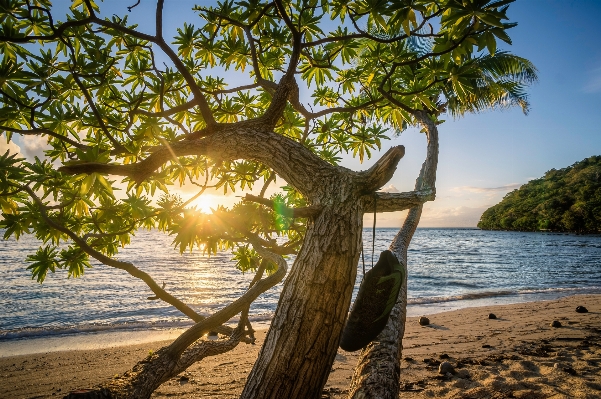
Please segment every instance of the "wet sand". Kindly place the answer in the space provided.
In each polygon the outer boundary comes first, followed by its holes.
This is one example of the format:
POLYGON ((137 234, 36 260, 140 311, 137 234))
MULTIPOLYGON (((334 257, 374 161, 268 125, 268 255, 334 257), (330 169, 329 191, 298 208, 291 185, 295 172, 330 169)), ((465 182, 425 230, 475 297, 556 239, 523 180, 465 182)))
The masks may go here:
MULTIPOLYGON (((526 399, 601 398, 601 295, 581 295, 557 300, 471 308, 429 315, 430 326, 420 326, 416 317, 407 318, 401 376, 401 397, 413 399, 424 398, 489 399, 519 398, 526 399), (439 363, 447 361, 453 368, 453 373, 439 374, 439 363), (585 306, 589 313, 576 313, 575 308, 580 305, 585 306), (550 322, 558 320, 563 327, 551 327, 550 322), (498 319, 488 319, 489 313, 494 313, 498 319)), ((58 351, 15 356, 0 355, 0 398, 60 398, 71 390, 93 386, 127 370, 151 351, 159 348, 170 341, 155 341, 119 347, 119 342, 101 349, 58 351)), ((152 398, 238 398, 266 333, 260 331, 256 345, 241 344, 232 351, 224 355, 206 359, 190 368, 182 375, 167 382, 156 391, 152 398)), ((358 354, 340 350, 322 397, 327 398, 344 398, 358 354)))

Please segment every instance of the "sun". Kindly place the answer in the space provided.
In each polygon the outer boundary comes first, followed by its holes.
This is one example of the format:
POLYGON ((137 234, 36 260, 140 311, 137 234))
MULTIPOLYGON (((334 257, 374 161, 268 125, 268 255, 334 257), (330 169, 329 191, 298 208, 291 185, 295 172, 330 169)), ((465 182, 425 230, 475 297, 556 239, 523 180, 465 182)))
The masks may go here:
POLYGON ((212 195, 201 195, 200 197, 196 199, 192 204, 196 206, 197 210, 198 208, 201 212, 209 214, 213 212, 212 211, 211 208, 216 209, 217 207, 217 203, 212 195))

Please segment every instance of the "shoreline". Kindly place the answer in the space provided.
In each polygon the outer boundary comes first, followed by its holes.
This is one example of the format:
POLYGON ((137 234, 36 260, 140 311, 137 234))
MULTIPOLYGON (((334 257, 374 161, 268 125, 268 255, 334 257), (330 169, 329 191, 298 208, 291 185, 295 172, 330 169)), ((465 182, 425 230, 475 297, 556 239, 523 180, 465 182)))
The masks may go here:
MULTIPOLYGON (((122 325, 93 325, 50 329, 51 333, 31 334, 31 330, 45 331, 44 328, 37 328, 27 329, 27 333, 23 336, 5 339, 0 336, 0 359, 4 357, 26 355, 73 350, 89 350, 109 348, 113 346, 119 347, 172 340, 194 324, 180 322, 151 323, 146 326, 142 324, 122 325)), ((552 291, 542 290, 541 292, 522 294, 513 292, 505 295, 486 295, 465 299, 452 299, 430 303, 410 303, 407 308, 407 317, 429 316, 447 312, 473 308, 487 307, 505 305, 516 305, 525 303, 553 301, 574 296, 601 295, 601 290, 593 289, 592 293, 574 294, 569 291, 552 291)), ((253 321, 253 326, 257 331, 267 330, 270 324, 268 320, 253 321)), ((234 328, 236 323, 228 323, 234 328)))
MULTIPOLYGON (((404 398, 417 399, 433 397, 466 398, 599 398, 601 390, 601 295, 578 295, 547 301, 465 308, 430 315, 430 326, 420 327, 416 317, 407 317, 401 373, 401 382, 404 398), (452 375, 438 375, 438 363, 448 358, 456 373, 452 375), (579 305, 587 306, 589 313, 576 313, 574 308, 579 305), (555 329, 549 325, 552 320, 559 320, 563 326, 555 329), (490 312, 497 314, 496 320, 487 319, 490 312)), ((98 349, 56 351, 0 358, 0 397, 21 398, 61 397, 71 390, 93 386, 129 369, 139 360, 169 342, 162 340, 122 346, 114 340, 111 346, 98 349)), ((222 399, 238 397, 266 334, 264 329, 257 334, 257 345, 241 344, 226 355, 206 359, 194 365, 184 373, 187 379, 175 378, 165 383, 153 394, 153 398, 198 396, 222 399)), ((344 398, 359 353, 339 350, 324 392, 325 397, 344 398)))
MULTIPOLYGON (((192 326, 193 322, 170 322, 166 321, 159 323, 138 323, 110 325, 94 325, 72 326, 61 328, 54 327, 47 329, 41 327, 29 328, 22 331, 9 331, 8 335, 17 335, 9 338, 5 338, 1 335, 7 333, 0 330, 0 359, 4 357, 70 350, 88 350, 105 348, 116 342, 118 346, 126 346, 174 339, 184 331, 192 326)), ((498 293, 482 293, 478 295, 469 294, 466 298, 455 299, 451 298, 442 298, 443 300, 431 303, 410 303, 407 307, 407 317, 428 316, 451 311, 474 308, 535 302, 551 301, 572 296, 595 295, 601 295, 601 289, 587 288, 588 293, 574 294, 575 290, 543 290, 525 293, 514 292, 506 294, 498 293)), ((258 321, 250 320, 256 330, 268 330, 270 322, 263 318, 258 321)), ((230 323, 231 327, 235 327, 235 323, 230 323)))

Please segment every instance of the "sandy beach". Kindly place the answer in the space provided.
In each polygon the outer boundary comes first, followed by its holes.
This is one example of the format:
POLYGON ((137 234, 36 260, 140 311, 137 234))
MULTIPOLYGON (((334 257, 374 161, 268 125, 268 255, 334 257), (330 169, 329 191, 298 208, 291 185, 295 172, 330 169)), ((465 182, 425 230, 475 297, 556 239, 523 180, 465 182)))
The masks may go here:
MULTIPOLYGON (((441 397, 462 399, 507 398, 539 399, 548 398, 601 398, 601 295, 582 295, 547 301, 460 309, 428 316, 431 322, 430 326, 420 326, 415 316, 407 319, 402 366, 402 397, 411 399, 441 397), (453 366, 453 373, 439 374, 439 363, 447 361, 453 366), (576 313, 576 306, 585 306, 589 313, 576 313), (550 327, 554 320, 561 322, 562 327, 550 327), (498 318, 489 320, 489 313, 494 313, 498 318)), ((40 398, 61 397, 72 390, 92 386, 126 371, 138 360, 170 341, 157 341, 127 346, 115 346, 92 350, 72 350, 13 356, 0 356, 0 398, 40 398)), ((238 398, 266 333, 260 331, 256 345, 241 344, 234 350, 222 356, 207 359, 193 366, 184 374, 167 382, 154 393, 153 398, 238 398)), ((344 398, 358 354, 340 350, 322 398, 344 398)))

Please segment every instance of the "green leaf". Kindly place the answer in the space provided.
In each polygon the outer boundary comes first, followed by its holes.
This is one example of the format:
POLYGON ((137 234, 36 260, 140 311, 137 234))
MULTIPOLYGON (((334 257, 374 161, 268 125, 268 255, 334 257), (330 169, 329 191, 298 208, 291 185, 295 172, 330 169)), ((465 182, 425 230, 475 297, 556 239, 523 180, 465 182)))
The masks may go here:
POLYGON ((490 54, 493 55, 495 54, 496 50, 496 40, 494 36, 491 32, 486 32, 486 42, 487 48, 490 54))
POLYGON ((26 260, 32 263, 26 268, 32 272, 32 279, 37 279, 37 282, 43 283, 49 270, 54 273, 58 265, 56 257, 57 255, 57 248, 52 246, 47 246, 45 247, 40 247, 34 255, 29 255, 26 260))
POLYGON ((82 195, 87 195, 93 186, 95 182, 97 177, 97 173, 93 173, 88 175, 81 181, 79 188, 79 194, 82 195))

